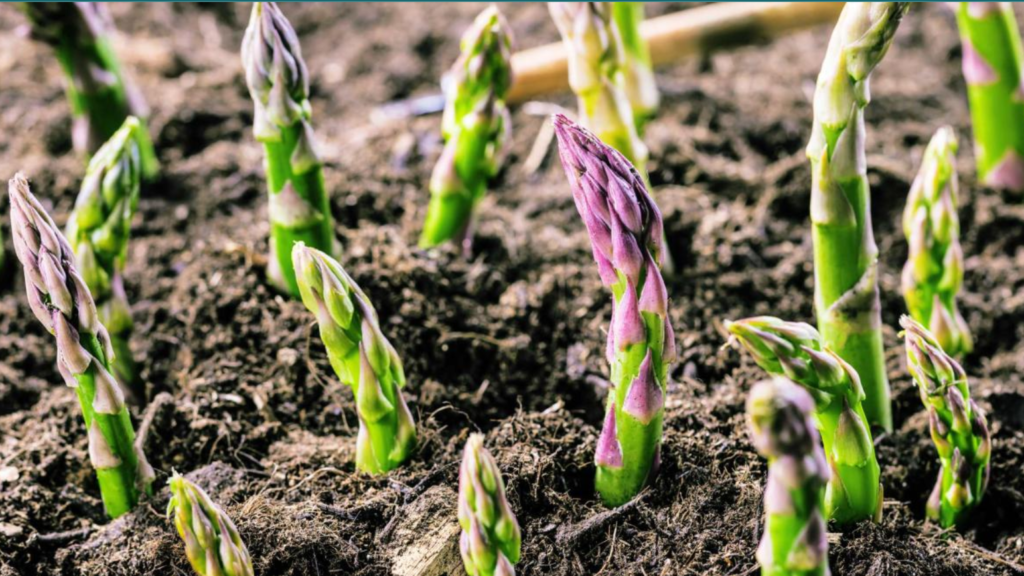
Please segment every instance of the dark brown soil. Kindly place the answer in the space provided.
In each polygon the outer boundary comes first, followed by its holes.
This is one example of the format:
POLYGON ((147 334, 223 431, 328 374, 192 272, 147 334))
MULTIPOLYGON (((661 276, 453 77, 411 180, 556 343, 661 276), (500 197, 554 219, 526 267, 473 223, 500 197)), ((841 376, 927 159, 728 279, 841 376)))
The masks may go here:
MULTIPOLYGON (((249 5, 112 4, 122 35, 118 48, 154 108, 151 126, 164 167, 161 179, 145 188, 133 234, 126 279, 139 334, 133 343, 151 400, 146 449, 162 483, 171 471, 194 472, 236 519, 260 575, 390 574, 397 549, 412 538, 402 526, 417 510, 450 517, 454 509, 431 505, 455 486, 460 447, 470 431, 483 430, 500 464, 525 535, 520 575, 754 574, 765 466, 748 444, 742 413, 745 390, 763 374, 737 352, 725 349, 721 320, 767 313, 812 321, 811 243, 807 218, 810 174, 803 152, 811 122, 809 98, 830 27, 690 62, 661 71, 664 109, 648 130, 654 184, 680 273, 669 284, 681 360, 673 371, 661 475, 637 503, 607 515, 594 497, 592 456, 604 392, 603 332, 610 311, 560 167, 550 157, 536 174, 525 174, 523 163, 545 118, 514 110, 515 140, 509 165, 483 206, 476 258, 467 263, 451 250, 425 254, 414 247, 426 204, 429 171, 440 150, 438 116, 374 124, 372 108, 391 100, 430 93, 457 52, 457 38, 481 5, 312 4, 284 7, 298 31, 311 72, 315 125, 329 163, 326 173, 346 266, 377 305, 386 332, 406 362, 409 401, 420 427, 422 446, 408 465, 382 479, 355 474, 352 394, 333 377, 310 314, 265 286, 266 210, 260 147, 251 139, 251 111, 237 53, 249 5)), ((878 441, 886 494, 883 523, 831 534, 830 560, 837 576, 1019 574, 1024 555, 1024 201, 976 186, 955 24, 941 5, 915 5, 873 81, 868 148, 897 429, 878 441), (907 248, 897 225, 910 181, 931 133, 948 122, 961 134, 962 222, 968 273, 961 305, 978 344, 966 363, 976 397, 990 411, 995 439, 991 488, 974 522, 963 534, 944 533, 923 521, 923 506, 938 468, 921 407, 906 373, 894 326, 903 308, 897 280, 907 248)), ((104 519, 74 396, 54 369, 55 345, 28 310, 17 265, 10 258, 0 279, 0 469, 14 468, 18 478, 0 480, 0 576, 189 574, 181 543, 164 517, 165 490, 116 523, 104 519)), ((69 119, 58 70, 49 50, 15 34, 24 20, 10 5, 0 7, 0 177, 22 170, 62 224, 74 201, 83 165, 70 151, 69 119)), ((503 5, 522 47, 557 39, 543 3, 503 5)), ((6 195, 0 195, 0 223, 8 239, 6 195)), ((569 95, 552 101, 572 107, 569 95)))

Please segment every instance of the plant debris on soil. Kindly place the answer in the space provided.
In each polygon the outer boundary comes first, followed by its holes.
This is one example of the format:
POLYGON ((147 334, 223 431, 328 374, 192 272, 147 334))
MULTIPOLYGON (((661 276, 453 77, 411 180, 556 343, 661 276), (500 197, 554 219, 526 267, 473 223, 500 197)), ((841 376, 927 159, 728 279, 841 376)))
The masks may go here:
MULTIPOLYGON (((120 35, 115 46, 153 108, 151 128, 163 166, 159 180, 145 186, 133 229, 125 280, 136 323, 133 345, 151 403, 133 409, 161 488, 173 469, 187 474, 226 506, 262 575, 373 575, 460 574, 454 500, 461 447, 470 432, 483 431, 506 479, 510 501, 523 529, 522 575, 754 575, 765 467, 748 442, 742 411, 747 389, 764 374, 726 343, 721 321, 762 314, 813 322, 813 280, 809 216, 810 170, 803 151, 811 126, 810 96, 830 32, 828 25, 764 44, 690 60, 659 71, 663 108, 647 130, 653 186, 678 271, 668 282, 680 358, 672 373, 660 475, 634 502, 610 512, 594 497, 592 456, 607 385, 603 350, 610 309, 561 168, 551 153, 534 174, 523 167, 545 118, 514 108, 514 142, 509 162, 482 206, 475 257, 465 262, 455 248, 421 252, 415 244, 428 200, 427 181, 441 148, 439 115, 375 122, 371 111, 392 100, 435 93, 440 76, 458 54, 458 38, 483 4, 285 4, 310 68, 314 117, 345 266, 376 304, 384 331, 406 362, 408 400, 420 426, 421 445, 408 464, 381 478, 354 472, 355 421, 351 392, 334 377, 312 319, 301 304, 276 294, 266 283, 267 220, 261 149, 251 136, 252 112, 238 55, 248 4, 111 4, 120 35)), ((961 218, 967 277, 960 305, 977 343, 965 362, 977 400, 990 414, 994 441, 990 490, 964 532, 944 532, 924 520, 924 505, 939 467, 925 416, 907 373, 895 326, 904 308, 898 278, 907 250, 899 224, 906 195, 928 139, 941 124, 954 125, 962 143, 971 139, 954 14, 941 5, 914 5, 873 80, 867 139, 889 373, 893 383, 896 430, 877 439, 885 490, 884 519, 828 535, 834 575, 996 575, 1024 573, 1024 199, 978 186, 969 145, 960 146, 961 218)), ((0 221, 9 257, 0 279, 0 576, 190 574, 181 543, 165 515, 166 488, 115 522, 104 518, 75 397, 57 373, 53 339, 31 315, 11 248, 6 195, 0 195, 0 221)), ((74 202, 85 166, 71 150, 70 121, 59 69, 50 50, 18 34, 24 18, 9 5, 0 7, 0 175, 5 180, 21 169, 62 226, 74 202)), ((544 3, 502 5, 521 48, 558 40, 544 3)), ((547 100, 572 110, 575 100, 565 93, 547 100)), ((677 5, 656 5, 651 13, 685 9, 677 5)))

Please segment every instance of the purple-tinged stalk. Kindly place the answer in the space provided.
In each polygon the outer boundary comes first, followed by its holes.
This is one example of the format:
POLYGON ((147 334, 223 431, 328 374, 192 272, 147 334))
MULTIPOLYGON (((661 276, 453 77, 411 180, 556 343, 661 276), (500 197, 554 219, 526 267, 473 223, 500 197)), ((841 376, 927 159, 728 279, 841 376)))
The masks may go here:
POLYGON ((520 560, 521 544, 521 533, 517 520, 508 503, 500 471, 493 457, 483 444, 483 435, 473 433, 465 444, 459 478, 458 519, 461 527, 460 548, 464 566, 469 576, 515 576, 514 565, 520 560))
POLYGON ((190 563, 199 576, 253 576, 253 567, 249 553, 233 521, 201 488, 176 472, 169 482, 171 497, 168 504, 167 516, 172 517, 176 528, 185 545, 185 551, 190 563))
POLYGON ((592 251, 602 281, 614 294, 613 312, 606 353, 611 367, 611 384, 606 417, 595 457, 597 468, 596 487, 607 506, 618 506, 632 499, 655 474, 659 462, 665 397, 669 367, 676 357, 674 333, 668 315, 668 296, 660 268, 663 251, 661 214, 648 192, 642 177, 623 155, 565 116, 556 115, 553 119, 562 164, 570 184, 576 206, 590 236, 592 251))
POLYGON ((106 329, 100 321, 94 301, 76 266, 73 251, 55 224, 30 191, 28 181, 19 173, 9 183, 12 234, 17 255, 24 268, 27 298, 35 316, 56 339, 58 368, 68 386, 75 389, 87 429, 90 460, 96 472, 105 511, 113 519, 133 509, 141 495, 149 493, 154 474, 135 438, 134 431, 121 387, 111 373, 114 351, 106 329))

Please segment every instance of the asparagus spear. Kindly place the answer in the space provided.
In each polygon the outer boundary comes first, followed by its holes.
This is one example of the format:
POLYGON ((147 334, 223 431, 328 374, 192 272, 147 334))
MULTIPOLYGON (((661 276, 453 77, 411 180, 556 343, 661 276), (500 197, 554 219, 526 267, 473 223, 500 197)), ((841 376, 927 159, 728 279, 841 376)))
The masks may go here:
MULTIPOLYGON (((115 134, 129 115, 145 119, 148 115, 148 108, 141 94, 122 70, 109 38, 113 30, 112 20, 104 4, 93 2, 24 2, 19 4, 30 22, 32 37, 51 46, 66 76, 66 91, 73 115, 72 138, 75 150, 92 155, 115 134)), ((148 177, 155 176, 159 168, 152 142, 143 121, 136 131, 143 172, 148 177)))
POLYGON ((234 523, 221 507, 214 503, 205 491, 176 472, 169 481, 171 495, 167 510, 167 517, 173 516, 176 528, 185 545, 185 551, 191 565, 199 576, 253 576, 253 568, 249 553, 234 523))
POLYGON ((138 383, 138 375, 128 342, 133 328, 131 312, 124 289, 122 275, 125 263, 130 227, 138 202, 140 187, 140 155, 137 136, 143 125, 134 117, 129 117, 121 128, 97 152, 90 161, 75 208, 69 219, 66 232, 79 266, 82 277, 96 301, 101 321, 108 330, 115 353, 113 364, 114 375, 141 401, 144 396, 135 388, 138 383))
POLYGON ((908 316, 902 316, 900 323, 904 331, 908 368, 919 391, 921 399, 929 415, 931 436, 941 459, 941 471, 926 507, 927 516, 944 527, 961 526, 982 498, 988 483, 990 471, 991 439, 985 413, 970 397, 969 383, 962 367, 951 357, 944 352, 936 338, 923 326, 908 316))
POLYGON ((149 493, 154 474, 135 438, 134 431, 121 389, 111 371, 114 352, 107 331, 99 319, 94 301, 76 267, 72 250, 52 220, 32 194, 26 179, 19 173, 9 183, 12 228, 16 253, 24 268, 28 301, 36 317, 57 340, 58 367, 67 385, 76 390, 88 434, 90 460, 96 472, 105 509, 112 519, 132 510, 142 493, 149 493))
POLYGON ((470 576, 515 576, 514 565, 520 559, 521 539, 520 528, 506 498, 504 483, 499 469, 493 457, 483 444, 483 435, 473 433, 465 444, 459 479, 458 519, 461 527, 460 548, 465 569, 470 576))
POLYGON ((644 2, 611 2, 613 18, 622 38, 624 50, 624 84, 633 112, 638 134, 642 133, 645 124, 656 114, 660 99, 647 43, 641 35, 639 27, 644 18, 644 2))
POLYGON ((1022 59, 1021 38, 1011 4, 1007 2, 959 2, 956 9, 963 49, 962 64, 970 105, 975 144, 975 153, 979 179, 989 186, 1024 192, 1024 92, 1021 73, 1022 59))
POLYGON ((822 509, 823 488, 830 475, 814 428, 809 417, 813 407, 812 398, 806 391, 783 377, 757 383, 752 389, 747 401, 747 421, 752 442, 758 452, 769 461, 768 478, 764 493, 765 529, 756 555, 764 576, 827 576, 830 572, 828 564, 828 543, 822 509))
POLYGON ((587 228, 601 280, 614 294, 614 306, 607 346, 607 358, 611 366, 611 384, 606 417, 595 457, 597 468, 596 487, 607 506, 618 506, 630 500, 654 474, 658 468, 668 367, 676 357, 674 334, 667 314, 668 298, 660 267, 663 252, 661 215, 639 174, 623 155, 599 140, 590 132, 560 114, 553 118, 562 164, 572 189, 576 206, 587 228))
POLYGON ((973 346, 968 327, 956 306, 956 298, 963 281, 963 254, 959 240, 959 222, 957 212, 958 179, 956 169, 957 140, 953 128, 946 126, 938 130, 927 147, 921 168, 911 187, 903 217, 903 229, 909 245, 909 255, 902 274, 902 288, 907 307, 914 319, 930 328, 945 351, 954 356, 959 356, 970 352, 973 346))
POLYGON ((431 198, 419 245, 425 248, 433 247, 450 240, 461 242, 465 253, 470 254, 475 207, 484 196, 488 182, 499 171, 511 133, 511 121, 505 101, 512 80, 511 59, 512 41, 508 26, 494 5, 480 14, 462 38, 460 56, 443 80, 446 102, 443 120, 445 147, 434 169, 430 182, 431 198))
POLYGON ((834 29, 818 79, 813 105, 814 123, 807 153, 812 165, 811 219, 813 227, 815 285, 815 303, 819 328, 826 344, 854 367, 861 378, 866 395, 864 409, 871 423, 892 430, 890 393, 884 365, 877 279, 878 252, 873 235, 864 145, 864 109, 869 101, 869 75, 888 50, 898 25, 909 4, 904 2, 847 3, 834 29))
POLYGON ((812 326, 804 323, 786 322, 774 317, 755 317, 735 322, 726 322, 726 328, 748 351, 757 363, 770 374, 788 378, 804 387, 815 401, 814 417, 823 442, 825 455, 832 471, 825 498, 825 508, 829 517, 842 526, 866 519, 880 519, 882 500, 880 472, 868 423, 862 404, 864 393, 857 372, 822 342, 822 338, 812 326))
POLYGON ((242 46, 242 59, 249 91, 254 103, 254 137, 263 144, 265 153, 264 166, 268 185, 271 232, 268 277, 275 287, 297 298, 299 291, 291 258, 293 245, 301 242, 330 254, 334 253, 333 223, 323 175, 322 163, 316 151, 309 99, 309 76, 295 31, 274 2, 254 3, 242 46))
POLYGON ((326 347, 331 364, 340 380, 353 388, 360 425, 357 441, 356 467, 372 474, 386 473, 404 462, 416 445, 416 431, 412 416, 400 391, 406 381, 401 359, 381 331, 375 309, 359 287, 336 261, 326 254, 297 242, 292 252, 303 304, 317 317, 321 337, 326 347))

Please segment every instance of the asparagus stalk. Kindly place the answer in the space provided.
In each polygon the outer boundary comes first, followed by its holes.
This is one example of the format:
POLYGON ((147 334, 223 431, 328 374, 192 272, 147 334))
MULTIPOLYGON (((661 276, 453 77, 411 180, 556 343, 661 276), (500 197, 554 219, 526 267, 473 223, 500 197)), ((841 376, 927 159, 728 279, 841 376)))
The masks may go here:
POLYGON ((823 487, 830 476, 810 415, 813 408, 812 398, 805 389, 784 378, 777 378, 756 383, 747 399, 747 420, 752 443, 769 464, 768 478, 764 493, 765 529, 756 555, 764 576, 827 576, 830 572, 828 564, 828 545, 825 522, 822 512, 823 487))
POLYGON ((970 396, 968 379, 962 367, 942 349, 937 339, 923 326, 908 316, 903 316, 900 322, 904 331, 908 368, 919 391, 921 399, 929 415, 931 436, 941 460, 941 471, 926 507, 927 516, 944 527, 961 526, 983 497, 990 475, 991 438, 985 413, 970 396))
POLYGON ((1021 38, 1011 4, 1007 2, 959 2, 956 9, 963 49, 962 64, 971 112, 978 176, 988 186, 1024 192, 1024 91, 1021 74, 1022 58, 1021 38))
POLYGON ((321 337, 326 347, 331 364, 340 380, 353 388, 360 425, 357 441, 356 467, 370 474, 385 474, 405 461, 416 445, 416 431, 412 416, 400 391, 406 381, 402 363, 394 348, 381 331, 376 311, 361 289, 335 259, 298 241, 292 251, 303 303, 317 318, 321 337))
POLYGON ((138 444, 119 384, 111 373, 114 351, 106 329, 100 321, 91 295, 76 267, 72 250, 52 220, 32 194, 26 179, 19 173, 9 183, 12 228, 16 253, 24 268, 28 301, 36 317, 57 340, 58 367, 67 385, 76 390, 88 434, 90 460, 96 472, 105 509, 112 519, 132 510, 142 493, 149 493, 154 474, 138 444))
POLYGON ((957 212, 958 180, 955 161, 958 144, 952 127, 946 126, 938 130, 928 145, 920 170, 911 187, 903 217, 903 229, 909 245, 909 255, 902 274, 902 288, 906 304, 911 316, 917 321, 929 327, 945 351, 955 357, 971 352, 973 345, 968 326, 957 308, 956 298, 963 281, 964 258, 959 239, 959 222, 957 212))
POLYGON ((176 528, 185 545, 185 551, 191 565, 199 576, 252 576, 254 572, 249 553, 232 520, 200 487, 175 472, 169 482, 171 496, 167 510, 167 517, 173 516, 176 528))
POLYGON ((642 134, 645 124, 656 114, 660 101, 660 96, 655 79, 649 48, 639 29, 641 23, 644 19, 644 2, 611 2, 613 18, 622 38, 624 50, 624 83, 627 95, 632 108, 638 133, 642 134))
POLYGON ((469 576, 515 576, 514 565, 520 560, 521 534, 519 526, 506 498, 504 483, 499 469, 493 457, 483 444, 483 435, 472 434, 465 445, 459 478, 458 518, 461 527, 460 548, 464 566, 469 576))
MULTIPOLYGON (((25 2, 19 4, 30 22, 32 37, 52 47, 66 77, 66 91, 73 115, 72 138, 74 148, 80 152, 91 155, 112 137, 130 114, 142 119, 148 117, 148 108, 141 94, 122 70, 109 38, 114 29, 111 17, 103 4, 95 2, 25 2)), ((152 141, 143 121, 136 131, 143 173, 149 178, 155 176, 159 168, 152 141)))
POLYGON ((635 496, 658 468, 668 367, 676 358, 674 334, 668 315, 668 298, 660 267, 663 252, 661 215, 639 174, 623 155, 599 140, 590 132, 560 114, 553 118, 562 164, 570 184, 576 206, 587 228, 602 282, 613 292, 614 305, 606 352, 611 368, 611 384, 606 417, 595 457, 597 468, 596 487, 607 506, 619 506, 635 496))
POLYGON ((866 519, 880 520, 882 500, 880 472, 868 423, 862 404, 865 395, 857 372, 826 345, 814 327, 804 323, 786 322, 774 317, 755 317, 735 322, 726 322, 726 328, 748 351, 757 363, 769 374, 788 378, 804 387, 815 401, 814 418, 823 442, 824 452, 832 472, 825 496, 825 508, 829 517, 842 526, 866 519))
POLYGON ((510 59, 512 42, 508 26, 494 5, 482 12, 462 37, 461 54, 444 79, 446 102, 442 126, 445 143, 444 149, 434 169, 430 183, 431 198, 420 241, 420 247, 429 248, 451 240, 461 242, 465 253, 470 254, 475 208, 486 192, 487 184, 499 171, 511 136, 511 121, 505 101, 512 79, 510 59))
POLYGON ((269 215, 271 228, 268 278, 275 287, 297 298, 299 291, 291 258, 293 245, 300 242, 330 254, 334 253, 333 222, 323 176, 322 163, 316 150, 309 99, 309 76, 295 31, 274 2, 254 3, 242 46, 242 59, 249 91, 254 103, 254 137, 263 144, 265 153, 264 163, 269 193, 269 215))
POLYGON ((66 234, 78 263, 80 272, 97 305, 101 322, 107 329, 115 352, 113 370, 119 381, 141 400, 144 396, 134 389, 139 382, 136 368, 128 342, 133 328, 131 312, 124 289, 122 275, 125 264, 131 223, 137 206, 140 190, 140 153, 138 145, 138 135, 143 126, 137 118, 129 117, 124 124, 97 152, 90 161, 75 208, 69 219, 66 234))
POLYGON ((854 367, 861 378, 866 395, 864 409, 871 423, 891 431, 892 423, 889 384, 885 373, 877 279, 878 250, 873 235, 864 145, 864 109, 869 101, 869 75, 888 50, 898 25, 909 4, 898 2, 873 2, 869 3, 848 3, 843 10, 833 32, 819 76, 813 104, 814 123, 807 153, 812 165, 811 219, 813 227, 815 285, 815 304, 819 328, 826 344, 854 367))

